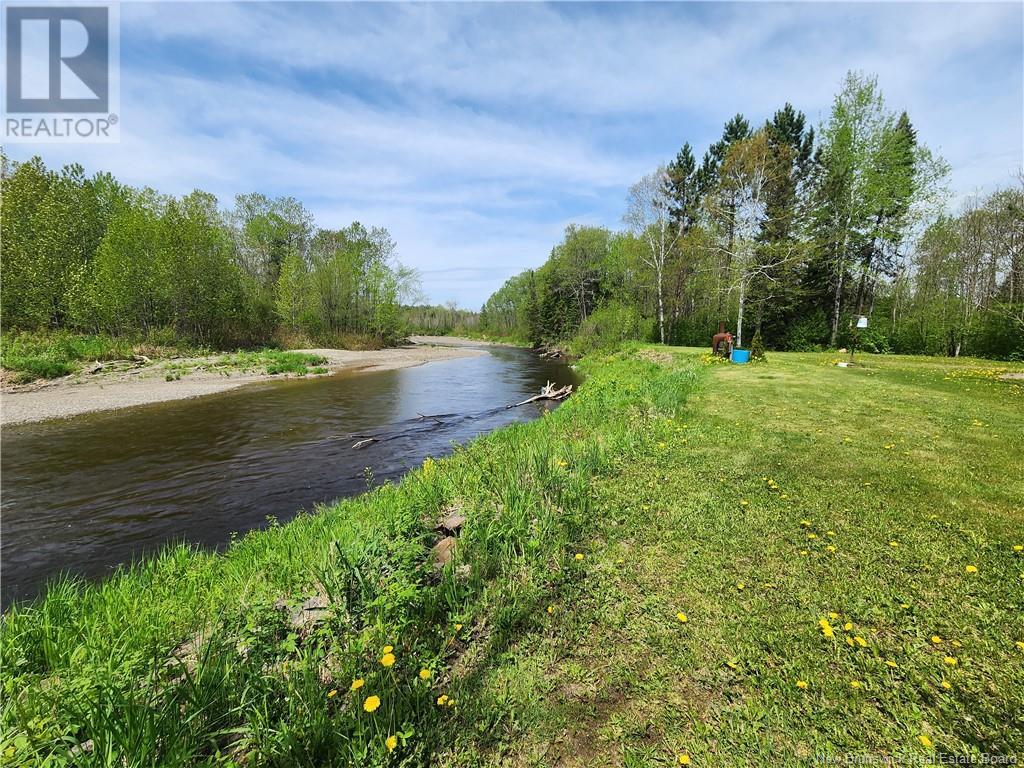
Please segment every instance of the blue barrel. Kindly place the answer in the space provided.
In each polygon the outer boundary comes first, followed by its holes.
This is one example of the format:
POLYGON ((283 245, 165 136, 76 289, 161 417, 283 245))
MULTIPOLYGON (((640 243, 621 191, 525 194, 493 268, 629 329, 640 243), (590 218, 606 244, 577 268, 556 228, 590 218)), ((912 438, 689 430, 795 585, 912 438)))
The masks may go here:
POLYGON ((737 349, 733 349, 731 356, 731 361, 734 363, 741 364, 748 363, 750 359, 750 350, 737 349))

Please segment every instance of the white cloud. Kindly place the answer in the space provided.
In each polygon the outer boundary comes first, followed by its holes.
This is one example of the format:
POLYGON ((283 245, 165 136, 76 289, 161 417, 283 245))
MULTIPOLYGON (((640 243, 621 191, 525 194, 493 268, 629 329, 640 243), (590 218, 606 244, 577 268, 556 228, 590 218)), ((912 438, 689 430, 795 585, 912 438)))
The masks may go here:
MULTIPOLYGON (((701 150, 737 110, 758 122, 789 100, 815 123, 825 116, 835 90, 848 68, 877 73, 891 107, 908 109, 921 139, 942 152, 954 167, 953 187, 959 195, 1003 183, 1022 162, 1021 135, 1024 116, 1019 4, 643 4, 627 5, 165 3, 122 5, 122 144, 38 147, 50 164, 80 160, 91 170, 108 170, 129 183, 181 194, 195 187, 211 190, 228 204, 233 193, 253 190, 292 195, 306 202, 324 226, 341 226, 354 219, 391 229, 404 260, 422 270, 430 297, 478 305, 507 275, 542 261, 570 219, 618 226, 627 185, 689 140, 701 150)), ((11 146, 11 155, 23 158, 32 148, 11 146)))

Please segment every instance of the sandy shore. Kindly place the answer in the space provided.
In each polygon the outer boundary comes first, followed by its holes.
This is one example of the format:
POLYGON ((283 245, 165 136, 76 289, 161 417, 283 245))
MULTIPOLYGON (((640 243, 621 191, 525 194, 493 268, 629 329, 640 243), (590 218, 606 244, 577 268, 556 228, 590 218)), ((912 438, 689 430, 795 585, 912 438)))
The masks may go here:
POLYGON ((516 345, 500 342, 472 339, 452 336, 412 336, 408 339, 415 344, 429 344, 442 346, 463 348, 470 347, 495 347, 524 348, 516 345))
MULTIPOLYGON (((238 373, 228 376, 216 372, 195 371, 173 381, 166 381, 165 360, 147 366, 111 375, 100 374, 79 374, 32 387, 6 388, 0 397, 0 424, 5 426, 74 416, 85 413, 195 397, 230 390, 250 383, 285 378, 255 373, 238 373)), ((333 372, 349 369, 376 371, 410 367, 429 362, 485 354, 474 341, 443 337, 413 337, 413 345, 372 351, 358 351, 327 349, 295 350, 316 353, 328 359, 327 367, 333 372)), ((203 358, 191 360, 174 362, 201 362, 203 358)))

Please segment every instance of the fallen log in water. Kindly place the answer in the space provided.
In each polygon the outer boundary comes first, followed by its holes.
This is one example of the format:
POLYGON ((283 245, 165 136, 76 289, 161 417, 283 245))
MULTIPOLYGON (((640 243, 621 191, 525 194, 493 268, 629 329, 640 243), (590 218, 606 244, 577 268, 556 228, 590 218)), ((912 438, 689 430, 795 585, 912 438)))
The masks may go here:
POLYGON ((541 393, 518 403, 506 406, 506 410, 542 400, 563 400, 571 394, 573 388, 571 384, 556 389, 553 384, 549 381, 542 389, 541 393))

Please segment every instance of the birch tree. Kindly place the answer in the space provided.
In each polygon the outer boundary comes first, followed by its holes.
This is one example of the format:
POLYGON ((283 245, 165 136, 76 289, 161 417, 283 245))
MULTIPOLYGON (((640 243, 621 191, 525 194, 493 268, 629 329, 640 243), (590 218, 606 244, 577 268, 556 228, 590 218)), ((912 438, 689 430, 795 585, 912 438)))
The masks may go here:
POLYGON ((742 345, 746 303, 752 281, 757 277, 774 282, 779 265, 790 257, 789 251, 778 253, 778 248, 762 246, 760 235, 773 228, 773 215, 785 215, 770 205, 771 195, 788 169, 791 160, 785 147, 774 146, 764 130, 733 144, 721 165, 717 187, 708 198, 708 211, 717 231, 714 247, 725 256, 729 266, 729 289, 738 293, 736 332, 737 347, 742 345))
POLYGON ((644 243, 640 255, 641 261, 655 272, 659 337, 662 344, 666 343, 664 281, 666 266, 682 233, 681 228, 673 225, 671 219, 671 200, 667 192, 669 180, 665 167, 661 165, 655 172, 645 176, 630 188, 627 200, 627 211, 623 219, 631 232, 644 243))

